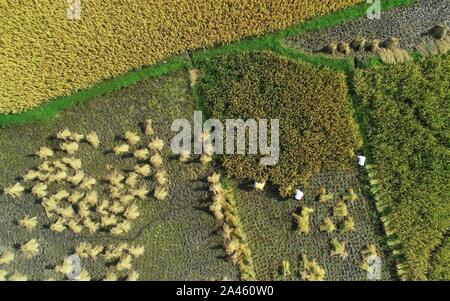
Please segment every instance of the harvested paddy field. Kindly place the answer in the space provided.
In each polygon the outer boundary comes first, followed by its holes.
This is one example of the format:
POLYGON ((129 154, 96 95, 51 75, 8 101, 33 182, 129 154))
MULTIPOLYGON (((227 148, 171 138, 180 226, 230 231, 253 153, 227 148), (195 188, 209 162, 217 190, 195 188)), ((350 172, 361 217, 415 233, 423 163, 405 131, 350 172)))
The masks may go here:
POLYGON ((450 2, 447 0, 420 0, 415 3, 383 11, 380 19, 369 20, 366 16, 332 27, 308 32, 299 36, 289 38, 285 41, 286 46, 310 52, 320 52, 324 47, 333 42, 337 43, 341 41, 350 42, 359 37, 363 37, 367 39, 377 39, 383 41, 392 37, 396 37, 400 39, 400 47, 409 51, 414 50, 416 45, 424 38, 435 25, 442 24, 450 25, 450 2))
POLYGON ((316 259, 317 263, 326 270, 326 280, 367 280, 367 272, 360 268, 363 259, 361 252, 370 244, 375 244, 382 264, 381 280, 396 280, 394 265, 386 244, 381 223, 378 219, 374 202, 367 190, 367 185, 361 180, 364 176, 362 171, 356 169, 348 172, 328 172, 314 177, 304 191, 305 195, 303 201, 297 201, 293 199, 280 199, 273 188, 267 188, 264 192, 251 190, 241 185, 241 189, 236 189, 236 200, 244 230, 247 235, 249 245, 252 251, 256 275, 259 280, 299 280, 302 269, 300 268, 301 256, 305 255, 310 259, 316 259), (333 216, 333 209, 346 194, 349 188, 352 188, 359 198, 353 202, 348 202, 348 208, 349 214, 355 222, 355 231, 345 233, 339 230, 340 220, 333 216), (315 210, 310 216, 310 234, 295 232, 296 227, 292 214, 300 211, 304 206, 315 210), (348 256, 344 259, 337 256, 331 256, 332 247, 330 241, 334 238, 346 242, 346 249, 348 256), (338 228, 331 233, 320 231, 320 227, 328 216, 338 228), (324 204, 319 202, 319 191, 322 186, 327 192, 333 194, 333 198, 324 204), (290 264, 291 276, 283 277, 281 273, 281 262, 286 259, 290 264))
MULTIPOLYGON (((0 130, 0 187, 4 188, 20 180, 19 176, 40 163, 34 154, 42 145, 56 150, 58 143, 52 136, 66 128, 74 132, 85 134, 95 130, 101 142, 99 150, 82 142, 76 157, 82 159, 84 173, 97 179, 100 187, 110 172, 105 165, 112 165, 115 170, 125 170, 133 167, 137 162, 132 156, 118 157, 110 151, 120 143, 125 131, 134 131, 142 138, 136 149, 149 142, 142 132, 142 123, 147 119, 152 118, 155 135, 166 142, 166 146, 161 153, 164 162, 162 168, 167 172, 169 196, 164 200, 156 200, 151 194, 145 200, 135 200, 141 214, 132 224, 132 228, 128 233, 116 236, 101 230, 91 235, 85 228, 79 235, 68 229, 57 233, 48 228, 55 220, 47 218, 39 201, 28 192, 18 199, 0 194, 0 251, 13 251, 15 258, 9 265, 1 266, 10 275, 16 271, 32 280, 55 278, 63 279, 64 275, 54 271, 55 266, 62 263, 64 258, 74 253, 75 248, 81 241, 103 246, 127 242, 131 246, 144 246, 145 254, 132 261, 133 270, 139 272, 141 280, 204 280, 228 278, 236 279, 238 270, 222 258, 221 237, 212 234, 216 227, 214 219, 202 209, 209 194, 204 179, 210 168, 197 163, 182 163, 172 157, 168 147, 172 134, 170 130, 171 121, 177 118, 192 118, 194 107, 187 71, 180 71, 167 76, 143 81, 129 87, 96 98, 85 104, 62 111, 50 121, 0 130), (19 246, 31 239, 36 239, 40 249, 33 258, 28 258, 21 253, 19 246), (17 224, 26 215, 37 217, 37 226, 30 231, 17 224)), ((98 259, 82 259, 82 267, 87 270, 92 280, 101 280, 114 266, 105 263, 100 254, 98 259)), ((145 178, 145 183, 151 190, 154 185, 153 180, 145 178)), ((59 151, 55 151, 55 158, 60 156, 59 151)))

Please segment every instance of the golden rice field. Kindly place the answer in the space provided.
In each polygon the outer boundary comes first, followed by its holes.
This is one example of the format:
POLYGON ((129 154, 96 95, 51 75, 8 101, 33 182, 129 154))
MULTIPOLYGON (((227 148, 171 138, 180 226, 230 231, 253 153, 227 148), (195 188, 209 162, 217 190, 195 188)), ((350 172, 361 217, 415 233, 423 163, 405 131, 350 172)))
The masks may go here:
POLYGON ((81 0, 80 19, 72 20, 67 19, 67 1, 36 1, 16 0, 14 1, 0 1, 0 13, 2 17, 0 29, 0 60, 2 64, 2 71, 0 75, 0 113, 13 113, 29 109, 58 96, 66 95, 132 69, 153 64, 171 56, 191 50, 228 42, 284 28, 295 23, 362 2, 361 0, 300 0, 296 1, 284 0, 203 0, 191 1, 183 0, 117 1, 111 2, 107 1, 81 0))

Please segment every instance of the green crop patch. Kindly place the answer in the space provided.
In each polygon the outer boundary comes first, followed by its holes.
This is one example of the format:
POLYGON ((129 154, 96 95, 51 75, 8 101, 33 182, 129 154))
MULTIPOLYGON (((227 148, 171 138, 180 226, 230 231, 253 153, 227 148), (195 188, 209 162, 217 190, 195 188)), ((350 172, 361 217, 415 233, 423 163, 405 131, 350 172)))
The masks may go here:
POLYGON ((322 171, 348 168, 352 163, 354 151, 358 146, 356 130, 347 96, 347 90, 344 74, 277 56, 268 52, 258 52, 254 53, 234 54, 205 61, 201 68, 200 95, 209 114, 221 120, 230 119, 270 119, 279 119, 280 129, 280 156, 278 165, 269 167, 259 165, 260 155, 230 156, 224 155, 223 162, 228 174, 239 179, 264 181, 268 180, 279 188, 283 196, 291 195, 296 186, 306 183, 312 175, 322 171))
POLYGON ((431 267, 429 275, 429 279, 434 280, 446 280, 450 279, 450 238, 446 237, 443 243, 435 252, 432 259, 431 263, 431 267))
POLYGON ((440 57, 434 57, 415 63, 411 62, 403 65, 389 67, 385 66, 378 66, 368 70, 357 70, 354 81, 357 97, 358 113, 364 125, 364 130, 367 134, 367 148, 371 161, 375 164, 369 171, 373 191, 377 198, 378 206, 384 216, 385 228, 399 261, 399 272, 404 279, 426 279, 430 268, 430 258, 433 252, 441 243, 450 226, 450 188, 448 184, 449 167, 448 163, 450 158, 449 141, 450 133, 448 128, 450 108, 450 61, 447 55, 440 57))

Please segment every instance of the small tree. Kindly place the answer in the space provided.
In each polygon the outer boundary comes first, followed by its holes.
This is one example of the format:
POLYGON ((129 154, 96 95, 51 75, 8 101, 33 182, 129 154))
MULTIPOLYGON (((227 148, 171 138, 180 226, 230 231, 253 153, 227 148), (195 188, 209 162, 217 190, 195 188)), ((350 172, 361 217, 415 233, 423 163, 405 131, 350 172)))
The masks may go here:
POLYGON ((20 273, 16 271, 17 272, 15 272, 7 279, 10 281, 27 281, 28 279, 28 277, 27 276, 20 273))
POLYGON ((34 180, 38 179, 40 173, 37 171, 33 169, 31 169, 27 171, 27 172, 23 177, 24 180, 27 181, 36 181, 34 180))
POLYGON ((64 157, 63 159, 62 157, 62 162, 63 162, 73 169, 76 170, 80 170, 82 167, 82 163, 80 159, 77 159, 73 157, 64 157))
POLYGON ((72 219, 73 220, 69 220, 68 224, 68 228, 73 232, 77 234, 81 233, 83 228, 78 222, 72 219))
POLYGON ((90 281, 91 279, 89 272, 85 269, 81 269, 80 274, 76 279, 78 281, 90 281))
POLYGON ((43 183, 38 183, 34 185, 31 191, 37 198, 41 199, 46 196, 48 192, 47 191, 47 185, 43 183))
POLYGON ((344 220, 342 224, 341 233, 345 233, 352 232, 356 231, 356 228, 355 223, 352 217, 348 216, 344 218, 344 220))
POLYGON ((108 271, 103 280, 104 281, 117 281, 118 279, 117 274, 112 271, 108 271))
POLYGON ((126 281, 137 281, 139 278, 139 273, 135 271, 130 271, 127 275, 126 281))
POLYGON ((266 184, 265 180, 264 182, 259 182, 255 181, 254 186, 255 189, 258 190, 263 190, 266 184))
POLYGON ((129 186, 131 188, 135 188, 138 182, 138 179, 139 173, 135 172, 130 172, 127 177, 125 181, 125 184, 129 186))
POLYGON ((151 173, 151 169, 150 165, 146 164, 144 165, 136 165, 134 168, 134 172, 139 175, 146 177, 150 175, 151 173))
POLYGON ((75 212, 72 206, 71 205, 67 205, 69 206, 59 208, 56 210, 58 214, 62 216, 63 218, 67 219, 71 219, 75 216, 75 212))
POLYGON ((124 217, 130 220, 134 220, 138 218, 140 215, 138 206, 137 206, 134 204, 131 205, 131 206, 126 209, 124 213, 124 217))
POLYGON ((69 197, 70 195, 71 194, 64 189, 61 189, 57 191, 53 196, 54 199, 55 197, 55 200, 59 202, 60 201, 69 197))
POLYGON ((78 186, 83 180, 85 176, 84 172, 79 170, 72 176, 67 177, 66 181, 74 186, 78 186))
POLYGON ((77 142, 78 143, 79 143, 86 138, 85 137, 85 136, 81 134, 76 133, 72 133, 69 137, 68 140, 77 142))
POLYGON ((0 269, 0 281, 6 281, 6 277, 8 274, 8 272, 6 270, 0 269))
POLYGON ((75 204, 79 202, 84 196, 85 195, 84 192, 78 191, 74 191, 67 199, 70 203, 75 204))
POLYGON ((83 180, 79 186, 79 188, 85 190, 85 191, 89 191, 93 189, 97 182, 95 178, 89 176, 85 176, 83 180))
POLYGON ((91 220, 90 218, 85 218, 83 221, 83 225, 88 229, 91 234, 96 233, 100 226, 100 224, 91 220))
POLYGON ((139 187, 136 189, 131 190, 131 194, 136 197, 142 200, 145 200, 149 192, 148 188, 144 185, 144 186, 139 187))
POLYGON ((90 258, 95 260, 98 256, 100 254, 104 251, 104 247, 101 245, 94 245, 96 246, 92 246, 87 250, 90 258))
POLYGON ((54 266, 56 267, 54 269, 56 273, 68 274, 72 272, 74 268, 72 260, 68 257, 67 258, 66 257, 61 265, 54 266))
POLYGON ((118 201, 114 201, 111 207, 110 206, 110 211, 115 214, 120 214, 124 212, 125 210, 124 206, 118 201))
POLYGON ((377 256, 377 249, 375 244, 374 243, 370 243, 362 252, 362 254, 364 257, 373 256, 377 256))
POLYGON ((303 207, 300 215, 293 213, 292 215, 296 222, 298 229, 297 227, 297 232, 300 233, 308 234, 310 231, 310 224, 309 217, 310 219, 310 214, 314 212, 314 210, 310 208, 306 207, 303 207))
POLYGON ((200 160, 201 164, 205 165, 209 164, 212 160, 213 159, 211 155, 206 154, 202 154, 200 157, 200 160))

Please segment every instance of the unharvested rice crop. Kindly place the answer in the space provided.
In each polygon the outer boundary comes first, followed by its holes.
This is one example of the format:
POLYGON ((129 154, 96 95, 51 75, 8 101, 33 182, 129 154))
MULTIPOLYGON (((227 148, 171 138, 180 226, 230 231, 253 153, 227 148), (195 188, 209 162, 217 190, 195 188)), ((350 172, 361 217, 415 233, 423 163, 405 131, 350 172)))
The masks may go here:
POLYGON ((450 152, 448 147, 450 102, 449 94, 450 84, 450 61, 448 55, 428 58, 417 63, 410 62, 397 66, 385 66, 356 72, 355 86, 361 113, 367 134, 369 155, 374 166, 369 168, 372 190, 376 197, 378 209, 382 211, 384 224, 389 238, 389 244, 393 247, 398 258, 400 275, 406 279, 426 279, 431 267, 430 260, 433 253, 442 243, 448 233, 450 226, 450 203, 449 168, 450 152))
POLYGON ((429 276, 430 280, 446 280, 450 279, 450 239, 448 236, 442 245, 439 249, 435 251, 431 263, 431 268, 429 276))
POLYGON ((358 138, 347 96, 347 90, 344 74, 287 59, 267 52, 258 52, 223 56, 205 63, 201 68, 202 78, 200 83, 201 97, 212 116, 221 120, 230 119, 270 119, 279 119, 280 155, 278 165, 265 167, 259 164, 260 155, 241 155, 224 155, 223 161, 228 174, 239 179, 261 182, 267 180, 278 187, 283 196, 290 196, 298 185, 306 185, 309 178, 321 171, 349 168, 355 150, 358 146, 358 138))
MULTIPOLYGON (((67 1, 0 1, 0 60, 3 64, 0 79, 0 113, 19 112, 38 105, 55 97, 68 94, 129 70, 160 61, 166 58, 188 50, 206 47, 287 27, 292 24, 364 1, 358 0, 304 0, 300 1, 280 0, 261 1, 257 0, 200 0, 196 1, 162 0, 141 1, 135 0, 109 2, 89 0, 80 0, 79 20, 67 17, 77 16, 76 5, 70 7, 67 1)), ((68 2, 75 5, 77 0, 68 2)))

